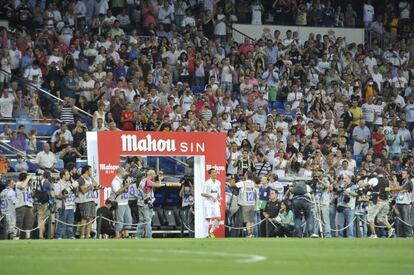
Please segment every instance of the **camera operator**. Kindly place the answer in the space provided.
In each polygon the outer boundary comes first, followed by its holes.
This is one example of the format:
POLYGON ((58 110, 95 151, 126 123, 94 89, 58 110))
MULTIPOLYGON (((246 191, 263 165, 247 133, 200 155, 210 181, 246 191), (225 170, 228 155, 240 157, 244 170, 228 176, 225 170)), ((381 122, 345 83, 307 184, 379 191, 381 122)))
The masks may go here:
POLYGON ((330 213, 330 203, 331 193, 332 189, 328 177, 323 177, 322 171, 315 172, 314 179, 316 186, 316 198, 318 201, 320 208, 321 219, 323 223, 323 233, 325 238, 331 238, 330 213))
MULTIPOLYGON (((182 215, 182 219, 186 226, 192 229, 194 220, 193 214, 194 210, 194 188, 190 178, 187 176, 185 176, 180 180, 181 184, 181 188, 179 194, 182 200, 182 206, 181 211, 182 215)), ((192 235, 191 231, 189 235, 192 235)))
POLYGON ((128 200, 128 204, 130 208, 132 220, 132 223, 138 223, 139 218, 138 203, 138 186, 142 178, 145 173, 144 169, 143 169, 141 161, 136 157, 131 157, 133 158, 127 158, 127 162, 126 169, 129 175, 133 178, 134 183, 129 186, 128 194, 129 192, 128 200))
POLYGON ((16 184, 13 180, 9 179, 6 182, 6 187, 0 194, 0 212, 3 216, 5 222, 3 223, 6 227, 7 239, 15 239, 17 231, 15 227, 16 225, 16 208, 15 210, 16 202, 16 194, 14 190, 16 184))
POLYGON ((303 238, 303 230, 301 227, 302 221, 303 215, 306 222, 306 236, 317 237, 319 236, 314 232, 314 217, 312 213, 312 209, 313 207, 311 199, 311 195, 312 189, 305 181, 301 180, 293 183, 293 185, 289 186, 289 194, 292 193, 293 195, 292 202, 293 210, 295 218, 295 224, 298 237, 303 238))
POLYGON ((413 184, 410 178, 409 171, 407 170, 402 170, 401 177, 401 183, 398 183, 397 176, 393 174, 393 183, 391 187, 386 189, 392 192, 398 192, 395 200, 397 208, 399 214, 399 218, 403 221, 398 221, 397 225, 398 233, 398 237, 410 237, 411 233, 410 227, 404 223, 410 224, 410 206, 412 198, 413 184))
POLYGON ((384 177, 382 169, 377 169, 378 178, 378 183, 370 186, 371 195, 370 198, 370 202, 368 208, 368 214, 367 218, 371 232, 370 238, 377 238, 375 227, 375 219, 376 217, 378 222, 383 224, 387 227, 388 231, 388 237, 392 237, 394 233, 394 230, 388 221, 388 213, 390 209, 389 200, 389 195, 386 190, 388 186, 388 180, 384 177))
POLYGON ((152 169, 147 171, 146 177, 141 181, 138 189, 143 192, 143 204, 139 208, 139 223, 140 223, 137 227, 136 237, 141 239, 143 230, 145 229, 145 238, 152 238, 152 230, 151 223, 153 215, 153 203, 155 199, 154 195, 153 188, 158 188, 164 186, 160 183, 163 179, 163 175, 156 176, 156 172, 152 169))
POLYGON ((368 195, 368 191, 363 180, 360 178, 357 179, 357 186, 358 188, 356 192, 358 193, 355 210, 355 215, 357 218, 354 223, 355 227, 355 235, 356 237, 365 238, 367 237, 367 211, 369 199, 368 195), (361 230, 361 226, 362 228, 362 233, 361 230))
POLYGON ((239 197, 238 199, 240 207, 241 205, 243 215, 244 223, 246 223, 247 231, 247 237, 253 237, 253 225, 255 217, 255 207, 257 203, 258 199, 258 195, 256 191, 255 184, 251 179, 253 174, 250 172, 245 172, 244 176, 244 180, 236 183, 236 185, 239 189, 239 197))
MULTIPOLYGON (((346 229, 346 238, 353 238, 353 224, 355 204, 357 195, 356 191, 357 187, 352 181, 351 176, 347 175, 343 175, 342 181, 338 187, 338 200, 337 207, 338 227, 343 228, 348 227, 346 229)), ((337 232, 340 237, 344 237, 344 230, 337 232)))
MULTIPOLYGON (((236 185, 238 181, 238 175, 230 175, 227 180, 226 189, 226 224, 232 227, 238 228, 243 227, 243 220, 241 208, 238 202, 238 198, 240 190, 236 185)), ((242 231, 239 229, 226 228, 226 236, 231 237, 240 237, 242 231)))
POLYGON ((81 174, 82 174, 78 179, 79 188, 78 199, 81 218, 81 224, 85 224, 81 228, 81 232, 80 239, 90 238, 90 234, 92 226, 91 222, 95 216, 96 212, 95 207, 95 200, 96 198, 95 189, 98 185, 91 176, 92 172, 91 166, 87 165, 82 167, 81 174))
MULTIPOLYGON (((19 176, 19 180, 16 184, 16 227, 25 230, 32 230, 34 222, 33 207, 32 188, 31 183, 32 175, 28 175, 27 173, 20 173, 19 176)), ((20 231, 18 237, 23 238, 30 239, 30 232, 25 232, 20 231)))
POLYGON ((48 209, 49 205, 49 201, 51 196, 52 188, 50 181, 51 176, 50 172, 46 170, 41 176, 37 176, 34 186, 34 214, 37 219, 37 223, 39 227, 39 239, 44 239, 45 227, 45 223, 41 224, 45 220, 49 213, 48 209))
POLYGON ((125 169, 121 167, 118 167, 116 175, 112 182, 112 191, 111 198, 117 202, 117 207, 115 217, 116 217, 115 232, 115 238, 120 240, 121 236, 121 230, 124 238, 127 238, 129 235, 128 231, 130 227, 132 221, 131 212, 128 203, 129 192, 129 188, 131 184, 130 178, 127 177, 125 169))
MULTIPOLYGON (((54 192, 56 201, 57 201, 56 205, 58 212, 59 220, 65 223, 70 224, 74 224, 75 202, 78 185, 78 183, 72 181, 71 176, 68 170, 65 169, 60 172, 60 179, 55 186, 54 192)), ((70 225, 66 225, 58 222, 56 237, 59 239, 66 238, 70 239, 73 238, 73 227, 70 225)))

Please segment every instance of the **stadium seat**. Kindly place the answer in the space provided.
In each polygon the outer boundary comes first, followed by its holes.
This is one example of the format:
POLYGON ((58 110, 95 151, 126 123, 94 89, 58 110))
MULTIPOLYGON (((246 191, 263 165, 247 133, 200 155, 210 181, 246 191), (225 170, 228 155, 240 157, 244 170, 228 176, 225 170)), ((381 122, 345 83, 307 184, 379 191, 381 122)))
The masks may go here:
POLYGON ((194 95, 204 92, 204 86, 192 86, 192 91, 194 95))

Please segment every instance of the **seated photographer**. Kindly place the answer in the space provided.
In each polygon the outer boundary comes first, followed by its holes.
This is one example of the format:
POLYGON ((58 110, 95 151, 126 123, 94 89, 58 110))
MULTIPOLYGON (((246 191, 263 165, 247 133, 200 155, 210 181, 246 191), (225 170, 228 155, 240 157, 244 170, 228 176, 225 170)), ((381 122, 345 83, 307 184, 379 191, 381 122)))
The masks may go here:
POLYGON ((276 228, 275 232, 276 236, 281 237, 291 237, 295 236, 295 230, 294 215, 287 202, 283 201, 280 205, 280 209, 279 214, 275 220, 276 228))
POLYGON ((121 231, 124 238, 126 238, 129 236, 128 231, 132 222, 131 212, 128 204, 129 188, 131 181, 126 176, 126 172, 124 168, 118 167, 116 175, 112 182, 112 189, 111 196, 112 200, 117 202, 116 216, 115 233, 115 238, 120 240, 121 236, 121 231))
POLYGON ((75 203, 76 195, 78 188, 78 183, 72 181, 71 176, 68 170, 65 169, 60 172, 60 179, 57 184, 54 185, 54 192, 56 201, 56 205, 58 212, 58 219, 66 224, 59 222, 58 221, 57 227, 56 238, 61 239, 69 239, 74 238, 73 231, 73 226, 67 224, 74 224, 75 203))
POLYGON ((280 201, 279 200, 278 191, 272 189, 269 193, 269 199, 263 211, 263 215, 267 222, 266 221, 268 236, 271 237, 275 237, 277 228, 275 225, 276 225, 276 219, 278 216, 280 211, 281 205, 280 201))
POLYGON ((117 209, 116 208, 112 201, 108 199, 105 202, 104 206, 100 207, 97 211, 97 216, 101 216, 104 218, 109 219, 107 220, 103 219, 101 219, 101 227, 100 232, 106 239, 107 237, 111 238, 115 236, 115 233, 114 228, 112 222, 108 221, 109 220, 115 220, 114 219, 113 211, 117 209))

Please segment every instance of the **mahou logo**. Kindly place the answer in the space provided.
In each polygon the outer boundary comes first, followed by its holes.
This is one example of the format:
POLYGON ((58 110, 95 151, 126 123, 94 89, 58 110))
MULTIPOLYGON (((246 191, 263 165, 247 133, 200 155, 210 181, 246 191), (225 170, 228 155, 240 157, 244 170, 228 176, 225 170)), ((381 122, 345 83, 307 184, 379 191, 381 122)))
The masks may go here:
POLYGON ((140 139, 135 135, 127 135, 125 134, 121 136, 122 144, 122 152, 134 152, 138 151, 143 152, 174 152, 177 150, 176 145, 176 141, 172 139, 153 139, 149 133, 144 139, 140 139))
POLYGON ((106 174, 111 174, 115 172, 119 167, 119 165, 105 164, 100 164, 99 166, 99 170, 104 172, 106 174))

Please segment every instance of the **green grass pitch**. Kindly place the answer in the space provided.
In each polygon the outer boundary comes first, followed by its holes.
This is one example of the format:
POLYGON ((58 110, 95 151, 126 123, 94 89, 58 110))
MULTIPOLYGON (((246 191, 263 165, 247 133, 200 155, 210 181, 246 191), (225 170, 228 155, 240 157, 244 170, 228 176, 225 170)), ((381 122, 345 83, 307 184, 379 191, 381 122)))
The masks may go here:
POLYGON ((70 274, 81 275, 109 274, 114 275, 129 274, 180 274, 237 274, 244 275, 279 274, 395 274, 414 274, 414 239, 154 239, 150 240, 63 240, 41 241, 0 241, 0 275, 16 275, 21 274, 38 275, 55 274, 59 275, 70 274))

